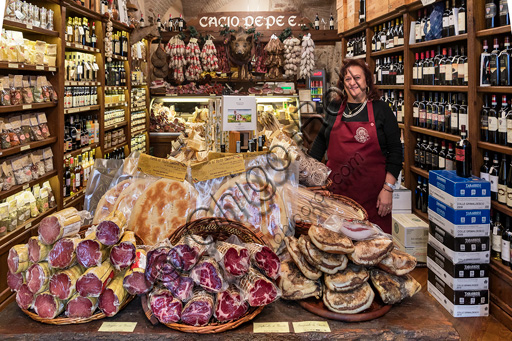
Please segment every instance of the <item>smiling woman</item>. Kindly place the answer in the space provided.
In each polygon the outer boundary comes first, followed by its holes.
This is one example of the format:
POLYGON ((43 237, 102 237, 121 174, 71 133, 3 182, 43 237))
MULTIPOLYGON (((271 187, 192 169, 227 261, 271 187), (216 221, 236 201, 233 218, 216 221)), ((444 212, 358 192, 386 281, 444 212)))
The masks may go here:
POLYGON ((342 66, 338 86, 341 90, 341 102, 327 104, 328 113, 325 117, 325 122, 310 151, 310 155, 318 160, 322 159, 327 151, 327 166, 333 170, 330 175, 332 182, 331 191, 336 194, 345 195, 355 200, 366 209, 370 221, 378 225, 387 233, 391 233, 391 219, 392 195, 398 175, 401 169, 402 153, 399 130, 396 118, 387 104, 379 100, 380 95, 373 82, 371 72, 364 61, 357 59, 345 59, 342 66), (359 161, 354 167, 354 160, 357 155, 359 161))

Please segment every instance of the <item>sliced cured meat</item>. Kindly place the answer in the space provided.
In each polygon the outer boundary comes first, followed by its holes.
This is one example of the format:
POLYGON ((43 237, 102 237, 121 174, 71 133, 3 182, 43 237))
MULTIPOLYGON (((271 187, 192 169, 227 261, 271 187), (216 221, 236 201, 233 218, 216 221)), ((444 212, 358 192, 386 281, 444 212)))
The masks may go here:
POLYGON ((23 272, 17 273, 19 274, 14 274, 9 271, 7 271, 7 284, 9 288, 13 291, 18 291, 23 284, 25 283, 25 273, 23 272))
POLYGON ((364 221, 355 219, 342 219, 339 228, 341 233, 353 240, 358 241, 368 239, 373 237, 378 232, 368 221, 364 221))
POLYGON ((70 298, 76 291, 76 283, 79 277, 82 275, 83 271, 80 265, 77 265, 53 275, 50 279, 49 289, 51 294, 62 300, 66 300, 70 298))
POLYGON ((111 246, 117 244, 123 234, 126 223, 125 217, 121 212, 116 210, 106 217, 106 219, 98 224, 96 231, 96 238, 103 244, 107 246, 111 246))
POLYGON ((204 254, 206 252, 207 246, 205 240, 201 236, 195 235, 186 235, 173 247, 169 253, 169 259, 172 265, 178 270, 186 272, 190 271, 194 267, 204 254))
POLYGON ((215 318, 220 322, 226 322, 239 319, 247 312, 249 308, 249 304, 243 300, 240 292, 234 285, 230 285, 226 291, 217 294, 217 296, 214 314, 215 318))
POLYGON ((164 284, 169 282, 173 282, 179 278, 179 274, 170 263, 165 263, 161 266, 158 278, 164 284))
POLYGON ((197 264, 191 271, 190 276, 194 281, 195 283, 199 285, 206 290, 210 292, 216 293, 225 290, 225 282, 220 268, 218 264, 214 259, 210 257, 206 257, 197 264))
POLYGON ((108 260, 101 264, 101 266, 97 267, 90 268, 77 280, 76 285, 76 289, 81 296, 88 297, 99 297, 106 287, 115 276, 114 269, 108 260))
POLYGON ((279 296, 278 288, 268 279, 256 270, 255 271, 252 267, 247 274, 240 280, 240 288, 241 288, 245 298, 251 306, 262 306, 267 305, 275 301, 279 296))
POLYGON ((65 307, 64 302, 58 299, 49 293, 49 290, 38 295, 37 296, 34 303, 34 309, 37 314, 42 318, 51 319, 55 318, 63 312, 65 307))
POLYGON ((78 295, 78 292, 70 299, 66 306, 66 311, 65 313, 67 317, 72 318, 87 318, 91 317, 98 306, 98 298, 92 297, 83 297, 78 295))
POLYGON ((55 269, 64 269, 73 265, 76 263, 76 247, 81 240, 78 238, 63 238, 54 244, 54 245, 48 256, 48 260, 51 267, 55 269))
POLYGON ((10 273, 17 274, 27 270, 30 265, 29 259, 28 248, 27 244, 20 244, 12 247, 9 251, 7 262, 10 273))
POLYGON ((145 272, 147 263, 146 251, 142 249, 138 249, 136 252, 136 258, 134 262, 126 273, 123 281, 123 285, 128 292, 132 295, 142 294, 150 291, 152 287, 152 283, 147 280, 145 276, 145 272))
POLYGON ((149 282, 154 283, 158 279, 160 275, 161 269, 167 262, 167 258, 170 248, 168 247, 161 247, 150 251, 147 255, 147 265, 145 274, 146 278, 149 282))
POLYGON ((92 232, 83 239, 83 240, 78 243, 76 250, 77 260, 79 264, 86 268, 97 266, 101 265, 108 256, 108 249, 101 243, 96 239, 96 232, 92 232))
POLYGON ((58 241, 60 238, 72 236, 79 232, 81 225, 81 219, 76 208, 67 208, 63 210, 42 219, 39 225, 38 231, 39 239, 44 245, 51 245, 58 241))
POLYGON ((193 298, 187 303, 183 309, 181 318, 182 322, 188 325, 195 326, 203 326, 207 325, 213 313, 214 305, 214 297, 210 294, 203 290, 195 288, 193 298))
POLYGON ((16 294, 16 301, 19 307, 26 310, 32 307, 34 302, 34 295, 29 289, 27 285, 28 284, 22 284, 18 290, 16 294))
POLYGON ((95 225, 106 219, 106 218, 113 210, 115 204, 119 196, 124 190, 130 186, 133 181, 132 179, 128 179, 118 183, 117 185, 106 191, 99 201, 94 215, 93 224, 95 225))
POLYGON ((183 302, 186 302, 192 298, 194 286, 194 281, 184 273, 180 277, 173 281, 164 284, 166 288, 170 290, 174 297, 178 299, 183 302))
POLYGON ((150 308, 154 315, 160 322, 164 324, 169 323, 175 323, 180 321, 182 313, 182 302, 178 299, 175 298, 169 290, 163 288, 159 288, 152 291, 149 296, 149 302, 150 308))
POLYGON ((48 263, 49 262, 43 262, 37 263, 32 265, 27 271, 26 275, 27 283, 29 290, 35 294, 42 292, 48 289, 48 285, 52 272, 48 263))
POLYGON ((235 244, 227 243, 222 241, 218 241, 216 247, 217 245, 217 251, 221 254, 224 267, 225 271, 231 275, 238 277, 244 275, 248 270, 250 266, 250 255, 248 250, 244 247, 235 244))
POLYGON ((29 260, 33 263, 35 263, 46 260, 48 255, 52 248, 52 245, 46 245, 41 242, 37 236, 36 236, 29 238, 28 244, 29 260))
POLYGON ((120 242, 116 245, 112 247, 110 254, 110 261, 114 268, 119 271, 128 267, 132 264, 136 257, 136 241, 134 233, 132 231, 128 231, 124 233, 124 234, 120 242))
POLYGON ((256 266, 259 269, 268 277, 275 280, 279 277, 280 269, 280 261, 278 257, 269 247, 262 245, 254 243, 249 243, 244 246, 249 250, 252 264, 256 266))
POLYGON ((121 306, 128 296, 126 291, 123 286, 124 273, 119 273, 112 281, 107 287, 105 291, 101 295, 99 299, 99 307, 105 315, 110 317, 116 315, 119 311, 121 306))

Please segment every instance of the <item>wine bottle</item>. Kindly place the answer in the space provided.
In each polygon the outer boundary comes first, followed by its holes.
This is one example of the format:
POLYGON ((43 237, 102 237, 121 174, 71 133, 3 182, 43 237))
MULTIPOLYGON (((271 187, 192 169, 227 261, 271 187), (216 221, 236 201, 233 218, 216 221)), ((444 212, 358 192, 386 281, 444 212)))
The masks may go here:
POLYGON ((456 162, 455 154, 453 148, 453 144, 450 142, 449 142, 447 155, 446 156, 446 170, 455 170, 455 160, 456 162))
POLYGON ((456 169, 458 177, 464 177, 466 178, 471 176, 471 169, 472 157, 471 144, 466 138, 467 135, 466 130, 466 126, 462 124, 461 129, 461 139, 457 142, 456 149, 456 169))
POLYGON ((319 30, 320 27, 319 26, 320 22, 319 17, 317 12, 314 22, 314 26, 315 30, 319 30))
POLYGON ((510 25, 510 21, 508 9, 508 1, 506 0, 499 0, 499 25, 502 26, 510 25))
POLYGON ((505 86, 511 85, 510 62, 510 56, 512 52, 510 48, 510 42, 509 37, 505 37, 504 45, 504 49, 500 52, 498 58, 499 66, 500 70, 499 71, 499 75, 500 85, 505 86))
POLYGON ((422 208, 422 187, 421 189, 422 181, 421 182, 422 177, 420 176, 418 176, 417 187, 416 185, 415 194, 415 199, 416 209, 421 210, 422 208))
POLYGON ((483 159, 484 161, 480 169, 480 178, 487 181, 490 181, 490 168, 489 164, 490 158, 489 160, 489 155, 488 151, 484 151, 484 155, 483 159))
POLYGON ((160 31, 162 27, 161 23, 160 14, 158 14, 157 21, 157 27, 159 31, 160 31))
POLYGON ((489 110, 488 119, 488 123, 489 137, 488 142, 496 144, 497 142, 498 144, 498 112, 496 95, 493 94, 492 97, 491 103, 491 107, 489 110))
POLYGON ((465 0, 461 0, 461 5, 459 6, 458 13, 458 19, 457 17, 458 23, 458 34, 460 35, 466 33, 466 11, 465 0))
POLYGON ((507 197, 506 202, 507 206, 512 208, 512 160, 511 158, 511 162, 509 165, 507 177, 507 197))
POLYGON ((424 213, 427 213, 428 209, 428 192, 429 194, 428 187, 428 183, 427 179, 423 178, 422 185, 422 194, 423 196, 422 207, 421 211, 424 213))
POLYGON ((498 202, 502 204, 506 204, 507 200, 507 164, 508 166, 506 154, 505 156, 505 153, 502 157, 498 177, 498 202))
POLYGON ((501 259, 502 241, 503 227, 501 223, 501 217, 500 212, 496 212, 495 218, 491 226, 492 226, 491 247, 491 257, 496 260, 500 261, 501 259))
POLYGON ((440 166, 439 168, 440 161, 439 163, 439 154, 438 143, 437 138, 434 138, 434 145, 433 145, 431 153, 432 153, 432 169, 435 170, 439 170, 440 166))
POLYGON ((427 142, 426 136, 423 136, 422 142, 420 150, 420 168, 423 169, 427 169, 426 160, 426 150, 428 145, 427 142))
POLYGON ((499 49, 500 47, 499 42, 497 37, 496 39, 495 37, 493 46, 494 50, 491 52, 490 59, 490 78, 491 86, 496 86, 500 85, 500 71, 499 56, 500 52, 499 49))
POLYGON ((441 149, 439 153, 439 169, 442 170, 446 169, 446 157, 447 153, 446 152, 445 142, 443 139, 441 142, 441 149))
POLYGON ((482 107, 481 114, 481 126, 480 124, 481 131, 481 135, 480 139, 484 142, 488 142, 489 140, 489 113, 488 100, 488 96, 484 94, 484 106, 482 107))
POLYGON ((501 254, 502 264, 506 266, 510 266, 510 244, 512 235, 510 223, 509 226, 505 225, 503 229, 501 241, 501 254))
POLYGON ((414 152, 414 166, 416 167, 420 167, 420 158, 421 142, 421 138, 418 134, 414 152))
POLYGON ((498 155, 499 154, 495 153, 493 158, 493 162, 489 172, 490 176, 489 178, 491 191, 491 200, 496 200, 497 202, 498 196, 498 186, 499 164, 498 155))
POLYGON ((139 28, 143 28, 145 26, 144 17, 143 19, 143 15, 141 12, 141 17, 139 21, 139 28))
POLYGON ((330 30, 334 30, 334 18, 331 12, 329 22, 330 30))
POLYGON ((485 15, 486 27, 487 29, 494 28, 498 26, 498 18, 499 20, 498 11, 497 0, 486 0, 485 7, 485 15))
POLYGON ((173 30, 173 21, 172 16, 170 13, 169 16, 167 27, 169 32, 172 32, 173 30))
POLYGON ((508 106, 507 97, 506 95, 502 95, 502 105, 498 115, 498 143, 503 146, 506 146, 507 142, 507 122, 508 106))
POLYGON ((450 36, 449 31, 449 25, 450 17, 452 14, 450 10, 450 1, 448 0, 445 1, 445 6, 444 11, 442 17, 442 37, 448 37, 450 36))

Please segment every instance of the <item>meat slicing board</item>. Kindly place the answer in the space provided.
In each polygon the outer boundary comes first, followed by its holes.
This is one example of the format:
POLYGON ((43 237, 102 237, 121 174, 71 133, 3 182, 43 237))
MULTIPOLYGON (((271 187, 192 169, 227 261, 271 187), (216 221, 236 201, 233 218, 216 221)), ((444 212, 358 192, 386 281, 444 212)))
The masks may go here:
POLYGON ((392 305, 384 305, 381 300, 376 298, 368 309, 358 314, 342 314, 331 311, 327 308, 321 299, 309 298, 308 299, 297 301, 301 307, 310 312, 319 316, 334 320, 346 322, 360 322, 372 320, 380 317, 386 314, 391 309, 392 305))

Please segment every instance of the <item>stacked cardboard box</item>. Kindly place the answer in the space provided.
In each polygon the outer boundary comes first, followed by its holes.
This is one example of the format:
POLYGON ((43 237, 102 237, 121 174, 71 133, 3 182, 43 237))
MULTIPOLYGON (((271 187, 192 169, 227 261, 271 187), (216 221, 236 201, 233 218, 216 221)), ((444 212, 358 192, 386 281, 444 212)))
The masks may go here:
POLYGON ((432 296, 455 317, 488 316, 489 310, 489 272, 490 250, 490 183, 477 177, 463 178, 456 176, 456 171, 442 171, 429 172, 429 199, 428 203, 429 229, 427 252, 428 280, 427 287, 432 296))
POLYGON ((393 214, 393 222, 392 233, 394 244, 402 251, 416 257, 417 261, 425 263, 427 255, 428 225, 420 218, 413 214, 393 214))

